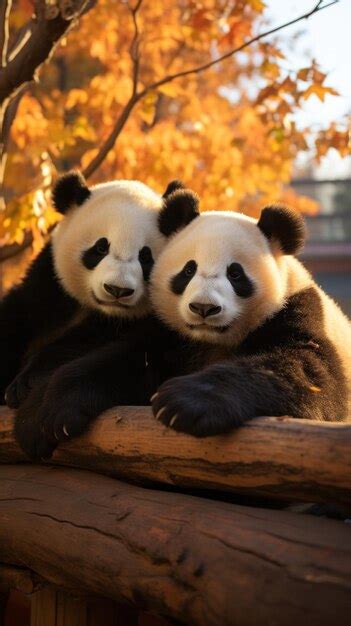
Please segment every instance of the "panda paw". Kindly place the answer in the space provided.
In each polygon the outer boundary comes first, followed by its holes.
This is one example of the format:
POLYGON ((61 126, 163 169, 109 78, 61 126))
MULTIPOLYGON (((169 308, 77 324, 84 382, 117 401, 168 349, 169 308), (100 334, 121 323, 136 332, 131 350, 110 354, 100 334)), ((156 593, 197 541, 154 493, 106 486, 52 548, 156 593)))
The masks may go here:
POLYGON ((41 381, 33 387, 28 396, 18 409, 15 419, 15 436, 22 449, 30 459, 36 461, 49 459, 59 444, 83 433, 87 428, 91 420, 91 416, 84 412, 88 390, 78 381, 68 381, 66 377, 60 377, 59 370, 49 380, 41 381))
POLYGON ((163 383, 151 400, 153 413, 159 421, 177 431, 190 434, 196 437, 203 437, 221 434, 228 432, 239 422, 233 418, 232 408, 228 402, 208 376, 204 372, 194 374, 173 378, 163 383))
POLYGON ((40 410, 40 417, 42 436, 48 443, 48 447, 51 447, 53 452, 59 443, 63 442, 80 435, 87 429, 91 419, 89 415, 84 413, 79 405, 74 403, 69 393, 61 400, 53 406, 49 398, 45 400, 40 410))
POLYGON ((89 391, 80 381, 71 381, 71 384, 59 378, 55 380, 54 376, 45 396, 43 403, 40 409, 40 418, 42 435, 51 445, 55 447, 60 443, 80 435, 87 430, 92 417, 88 409, 87 398, 89 391))
POLYGON ((40 410, 42 401, 48 380, 39 382, 30 392, 27 397, 21 405, 15 415, 15 424, 14 428, 16 440, 29 459, 36 461, 42 460, 50 457, 55 447, 43 437, 41 426, 40 410))

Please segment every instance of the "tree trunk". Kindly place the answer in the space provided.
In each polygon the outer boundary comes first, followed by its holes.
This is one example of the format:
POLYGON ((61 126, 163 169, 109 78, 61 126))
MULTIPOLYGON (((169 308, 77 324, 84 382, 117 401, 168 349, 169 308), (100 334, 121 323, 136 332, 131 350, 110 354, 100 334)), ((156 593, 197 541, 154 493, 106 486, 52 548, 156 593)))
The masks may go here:
MULTIPOLYGON (((162 483, 184 487, 209 489, 314 502, 321 501, 351 505, 351 424, 320 423, 290 418, 257 418, 230 434, 200 440, 171 430, 159 424, 153 417, 149 408, 122 407, 113 409, 97 420, 90 432, 82 438, 74 440, 58 448, 51 462, 61 465, 75 466, 125 478, 131 481, 162 483)), ((12 434, 12 413, 5 408, 0 411, 0 462, 14 462, 24 460, 24 456, 15 443, 12 434)))
POLYGON ((297 626, 329 626, 347 623, 351 609, 351 530, 342 523, 279 511, 249 508, 182 495, 148 490, 124 484, 109 478, 78 470, 23 465, 0 467, 0 551, 5 562, 29 567, 42 577, 57 586, 136 604, 139 608, 195 626, 297 626))

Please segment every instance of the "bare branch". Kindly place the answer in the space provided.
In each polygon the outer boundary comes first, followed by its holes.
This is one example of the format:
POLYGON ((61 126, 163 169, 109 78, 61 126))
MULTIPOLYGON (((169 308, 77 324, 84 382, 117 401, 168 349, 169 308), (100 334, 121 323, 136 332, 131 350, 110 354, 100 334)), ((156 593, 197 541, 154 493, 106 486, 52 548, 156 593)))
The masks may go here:
POLYGON ((12 6, 12 0, 2 0, 0 8, 0 67, 5 67, 7 60, 7 53, 9 37, 9 19, 12 6))
POLYGON ((131 113, 137 103, 141 98, 134 94, 127 103, 121 113, 113 129, 108 137, 105 141, 97 154, 83 171, 84 176, 88 178, 90 176, 96 171, 115 144, 116 141, 128 120, 131 113))
MULTIPOLYGON (((322 5, 323 0, 319 0, 314 7, 314 8, 296 18, 264 32, 247 41, 219 57, 204 64, 183 71, 168 75, 161 79, 147 86, 141 92, 133 91, 132 96, 123 110, 110 134, 103 144, 98 153, 85 169, 84 174, 88 177, 94 173, 102 163, 109 152, 114 146, 123 128, 136 104, 150 91, 154 90, 165 84, 182 77, 200 73, 222 62, 248 47, 254 43, 268 36, 286 28, 301 21, 309 18, 314 14, 322 10, 339 2, 339 0, 333 0, 326 5, 322 5)), ((138 10, 142 1, 139 0, 135 8, 138 10)))
MULTIPOLYGON (((6 108, 3 121, 0 145, 0 182, 1 184, 4 178, 7 157, 7 151, 11 128, 13 122, 15 118, 20 101, 24 93, 27 89, 28 85, 23 85, 18 91, 15 97, 11 100, 6 108)), ((3 207, 5 194, 2 188, 0 195, 0 211, 3 207)), ((1 260, 1 253, 0 258, 1 260)))
POLYGON ((140 64, 140 53, 139 49, 140 43, 140 36, 138 22, 138 13, 141 7, 143 0, 137 0, 134 7, 129 6, 132 17, 134 28, 134 33, 130 48, 130 56, 133 64, 132 75, 132 79, 133 83, 131 96, 117 120, 110 134, 101 147, 98 153, 87 166, 83 172, 86 178, 92 175, 101 164, 114 145, 129 118, 132 111, 140 98, 137 93, 140 64))
POLYGON ((309 18, 316 13, 339 2, 339 0, 333 0, 326 5, 322 5, 322 0, 319 1, 312 10, 290 21, 284 23, 278 26, 268 30, 254 37, 217 58, 199 66, 168 75, 161 79, 145 87, 139 95, 141 98, 149 91, 157 88, 176 79, 194 74, 200 73, 224 61, 253 44, 268 36, 286 28, 301 21, 309 18))
POLYGON ((138 12, 142 4, 142 0, 138 0, 134 7, 129 7, 131 12, 134 28, 134 35, 131 43, 130 50, 130 55, 133 65, 133 86, 132 93, 133 95, 137 92, 139 75, 140 61, 140 39, 138 21, 138 12))

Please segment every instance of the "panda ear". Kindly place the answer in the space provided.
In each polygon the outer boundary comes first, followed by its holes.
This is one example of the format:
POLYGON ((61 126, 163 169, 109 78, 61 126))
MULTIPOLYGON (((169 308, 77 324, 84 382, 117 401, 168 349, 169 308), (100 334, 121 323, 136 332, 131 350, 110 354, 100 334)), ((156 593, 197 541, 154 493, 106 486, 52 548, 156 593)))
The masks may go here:
POLYGON ((199 215, 199 199, 196 193, 188 189, 182 187, 178 187, 165 197, 164 195, 163 206, 159 214, 158 222, 161 233, 167 237, 179 230, 183 228, 199 215))
POLYGON ((56 210, 61 213, 64 214, 74 205, 80 206, 91 194, 84 177, 79 171, 73 171, 65 174, 58 178, 52 192, 52 200, 56 210))
POLYGON ((300 251, 304 244, 306 236, 306 231, 304 219, 299 213, 287 207, 281 206, 270 206, 263 209, 257 224, 262 232, 272 244, 277 244, 283 253, 288 255, 295 254, 300 251))
POLYGON ((170 195, 173 191, 180 189, 184 189, 186 188, 185 184, 181 181, 177 179, 172 181, 168 184, 168 185, 163 195, 163 199, 170 195))

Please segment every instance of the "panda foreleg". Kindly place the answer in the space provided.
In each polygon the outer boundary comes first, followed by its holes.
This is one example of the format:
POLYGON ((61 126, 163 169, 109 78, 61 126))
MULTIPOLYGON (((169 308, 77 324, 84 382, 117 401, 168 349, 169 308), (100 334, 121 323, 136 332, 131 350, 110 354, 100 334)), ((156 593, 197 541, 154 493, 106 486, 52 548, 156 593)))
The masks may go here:
POLYGON ((19 409, 15 414, 14 432, 16 440, 22 449, 29 458, 36 461, 45 458, 45 453, 46 449, 41 449, 42 445, 42 439, 39 434, 41 426, 39 419, 39 412, 48 382, 48 377, 40 380, 31 390, 19 409))
POLYGON ((30 355, 21 370, 7 388, 5 395, 7 405, 12 408, 17 408, 24 402, 30 391, 42 377, 46 377, 60 366, 86 354, 90 351, 106 343, 107 339, 104 334, 93 315, 90 315, 80 323, 70 328, 55 340, 47 344, 39 350, 30 355))
POLYGON ((160 421, 173 429, 201 437, 225 433, 241 425, 251 418, 262 415, 271 416, 289 415, 293 417, 324 420, 342 420, 346 413, 346 389, 343 389, 343 381, 330 370, 327 359, 323 359, 308 348, 289 349, 279 348, 270 353, 236 358, 213 365, 193 374, 170 379, 161 386, 152 401, 153 412, 160 421))
POLYGON ((79 305, 62 288, 56 276, 53 263, 51 245, 49 241, 31 264, 23 280, 9 291, 0 302, 0 352, 1 356, 0 371, 0 404, 4 401, 5 389, 17 374, 20 368, 22 360, 32 342, 66 325, 74 315, 79 305))
POLYGON ((33 397, 32 392, 16 414, 19 427, 17 431, 19 443, 31 458, 49 458, 59 443, 82 434, 102 412, 118 404, 139 404, 144 384, 145 370, 145 360, 143 351, 130 353, 128 342, 116 341, 93 351, 58 368, 51 376, 39 408, 33 417, 33 433, 31 433, 31 449, 28 451, 28 445, 22 445, 23 438, 19 432, 21 428, 27 430, 30 417, 28 405, 33 397))

